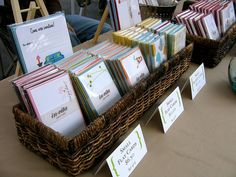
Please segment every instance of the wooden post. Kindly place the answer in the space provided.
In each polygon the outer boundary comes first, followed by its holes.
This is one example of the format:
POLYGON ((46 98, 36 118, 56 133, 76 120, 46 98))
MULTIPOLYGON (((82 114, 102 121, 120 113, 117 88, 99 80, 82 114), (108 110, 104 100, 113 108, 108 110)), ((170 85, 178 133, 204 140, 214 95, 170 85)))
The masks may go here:
POLYGON ((18 0, 11 0, 11 4, 13 12, 14 18, 16 23, 19 23, 23 21, 21 14, 21 12, 19 2, 18 0))
POLYGON ((43 17, 44 16, 48 16, 49 14, 43 0, 36 0, 37 4, 40 8, 41 9, 39 9, 43 17))
POLYGON ((109 13, 108 8, 108 6, 106 6, 105 10, 102 16, 102 18, 99 24, 93 39, 93 42, 94 44, 97 43, 98 38, 100 34, 105 23, 109 13))
POLYGON ((30 20, 34 18, 35 17, 36 9, 36 3, 32 1, 30 3, 29 9, 26 20, 30 20))

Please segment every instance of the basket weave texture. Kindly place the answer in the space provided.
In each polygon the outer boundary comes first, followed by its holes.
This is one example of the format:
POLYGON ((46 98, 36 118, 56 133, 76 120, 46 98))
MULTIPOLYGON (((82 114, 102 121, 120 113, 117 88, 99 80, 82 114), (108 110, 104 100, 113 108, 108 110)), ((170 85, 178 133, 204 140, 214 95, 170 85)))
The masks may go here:
POLYGON ((147 19, 145 18, 153 17, 160 18, 164 20, 171 20, 174 12, 176 8, 176 4, 169 6, 149 6, 141 5, 140 8, 141 16, 142 20, 147 19))
POLYGON ((222 59, 229 51, 232 47, 236 41, 236 23, 230 27, 221 39, 217 41, 208 39, 198 36, 187 34, 187 40, 191 40, 194 44, 194 48, 193 52, 192 61, 199 64, 204 63, 205 66, 212 68, 218 65, 222 59))
POLYGON ((167 89, 186 71, 189 66, 193 48, 193 44, 191 42, 182 50, 167 61, 157 70, 145 79, 141 81, 129 92, 125 95, 110 109, 106 113, 99 117, 77 136, 72 138, 68 138, 63 136, 49 128, 37 120, 32 118, 30 115, 22 111, 20 105, 15 105, 13 109, 19 141, 32 151, 38 154, 48 161, 51 164, 59 168, 70 175, 75 176, 86 170, 92 166, 97 158, 101 157, 103 153, 110 149, 112 146, 123 134, 127 132, 132 123, 133 123, 143 115, 146 110, 150 108, 167 89))

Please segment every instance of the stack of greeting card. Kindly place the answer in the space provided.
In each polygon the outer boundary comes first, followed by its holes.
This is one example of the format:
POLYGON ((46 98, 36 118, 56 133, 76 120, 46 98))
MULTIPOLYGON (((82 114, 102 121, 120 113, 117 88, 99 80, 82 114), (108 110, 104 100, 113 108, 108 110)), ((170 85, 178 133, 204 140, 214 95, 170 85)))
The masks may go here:
POLYGON ((124 94, 127 92, 141 80, 149 75, 149 71, 146 64, 142 54, 139 48, 137 47, 131 48, 109 42, 110 41, 105 41, 87 50, 89 51, 104 58, 110 69, 119 86, 119 89, 122 94, 124 94))
POLYGON ((22 68, 24 73, 27 73, 35 70, 45 65, 56 62, 60 60, 73 54, 72 46, 71 43, 65 18, 64 13, 57 13, 55 14, 35 19, 27 22, 10 25, 9 28, 13 38, 22 68))
POLYGON ((115 31, 118 30, 125 29, 134 25, 140 22, 141 21, 141 17, 138 0, 107 0, 111 22, 112 26, 115 31))
POLYGON ((121 98, 120 94, 114 81, 103 59, 100 57, 89 54, 84 51, 79 51, 71 57, 61 62, 57 63, 57 65, 59 68, 68 70, 71 74, 75 89, 82 108, 84 112, 91 123, 98 115, 100 115, 104 113, 121 98))
POLYGON ((74 136, 81 132, 86 126, 84 118, 78 102, 68 73, 64 71, 59 69, 52 65, 47 65, 26 75, 20 77, 12 81, 14 87, 21 102, 25 107, 29 114, 36 118, 43 123, 61 134, 65 136, 74 136))
POLYGON ((159 24, 154 27, 153 28, 154 31, 160 35, 164 34, 165 36, 166 34, 167 41, 168 53, 168 57, 170 57, 175 54, 177 53, 185 47, 186 43, 186 27, 183 25, 174 24, 166 21, 159 24))
POLYGON ((139 4, 141 5, 152 6, 159 6, 158 0, 139 0, 139 4))
POLYGON ((167 45, 165 35, 158 35, 148 31, 139 27, 133 27, 126 30, 113 33, 113 39, 116 43, 132 47, 139 46, 150 72, 151 72, 160 66, 160 64, 164 62, 167 58, 167 45))
POLYGON ((149 18, 136 25, 136 27, 132 27, 125 30, 118 31, 113 33, 113 39, 116 43, 129 46, 134 46, 138 45, 140 48, 150 71, 152 71, 160 66, 160 64, 166 60, 168 56, 169 57, 175 54, 185 47, 186 37, 186 27, 183 25, 174 24, 168 21, 163 22, 159 19, 153 18, 149 18))
POLYGON ((186 25, 188 33, 200 36, 214 40, 218 40, 227 30, 231 25, 235 23, 235 13, 233 3, 232 1, 210 1, 202 0, 190 6, 190 9, 184 11, 176 16, 177 23, 181 23, 186 25))

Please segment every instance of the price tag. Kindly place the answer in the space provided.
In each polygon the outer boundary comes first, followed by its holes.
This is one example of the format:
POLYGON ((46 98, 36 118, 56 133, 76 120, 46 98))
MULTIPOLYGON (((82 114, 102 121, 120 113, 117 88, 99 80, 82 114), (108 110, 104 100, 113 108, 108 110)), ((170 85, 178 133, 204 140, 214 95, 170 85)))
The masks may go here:
POLYGON ((146 146, 140 125, 138 125, 131 133, 116 149, 106 160, 113 177, 128 177, 132 172, 147 152, 147 150, 146 146))
POLYGON ((195 97, 203 87, 206 83, 205 71, 204 66, 202 63, 197 69, 190 77, 189 79, 190 79, 191 92, 192 96, 192 101, 195 97))
POLYGON ((4 6, 4 0, 0 0, 0 6, 4 6))
POLYGON ((165 134, 167 131, 172 125, 179 116, 184 110, 182 99, 180 92, 180 90, 178 86, 162 103, 159 107, 158 107, 161 118, 162 123, 165 134))

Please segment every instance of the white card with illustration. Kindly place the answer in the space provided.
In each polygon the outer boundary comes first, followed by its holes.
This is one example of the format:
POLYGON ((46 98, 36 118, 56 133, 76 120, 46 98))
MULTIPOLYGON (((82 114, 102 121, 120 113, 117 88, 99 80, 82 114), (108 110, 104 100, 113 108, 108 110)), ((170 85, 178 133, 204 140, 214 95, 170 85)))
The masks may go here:
POLYGON ((46 125, 64 135, 71 136, 75 135, 85 128, 85 122, 78 102, 72 85, 70 79, 69 74, 65 73, 52 79, 28 89, 27 90, 29 97, 34 109, 38 119, 46 125))
POLYGON ((99 115, 103 113, 121 98, 120 94, 108 70, 104 62, 103 61, 96 64, 78 76, 79 79, 86 91, 88 95, 88 96, 97 112, 99 115))
POLYGON ((37 69, 42 66, 49 64, 54 63, 64 58, 72 55, 73 53, 72 47, 65 18, 64 13, 58 13, 53 15, 52 15, 35 19, 28 22, 17 24, 11 25, 10 27, 12 34, 20 60, 24 73, 27 73, 37 69))

